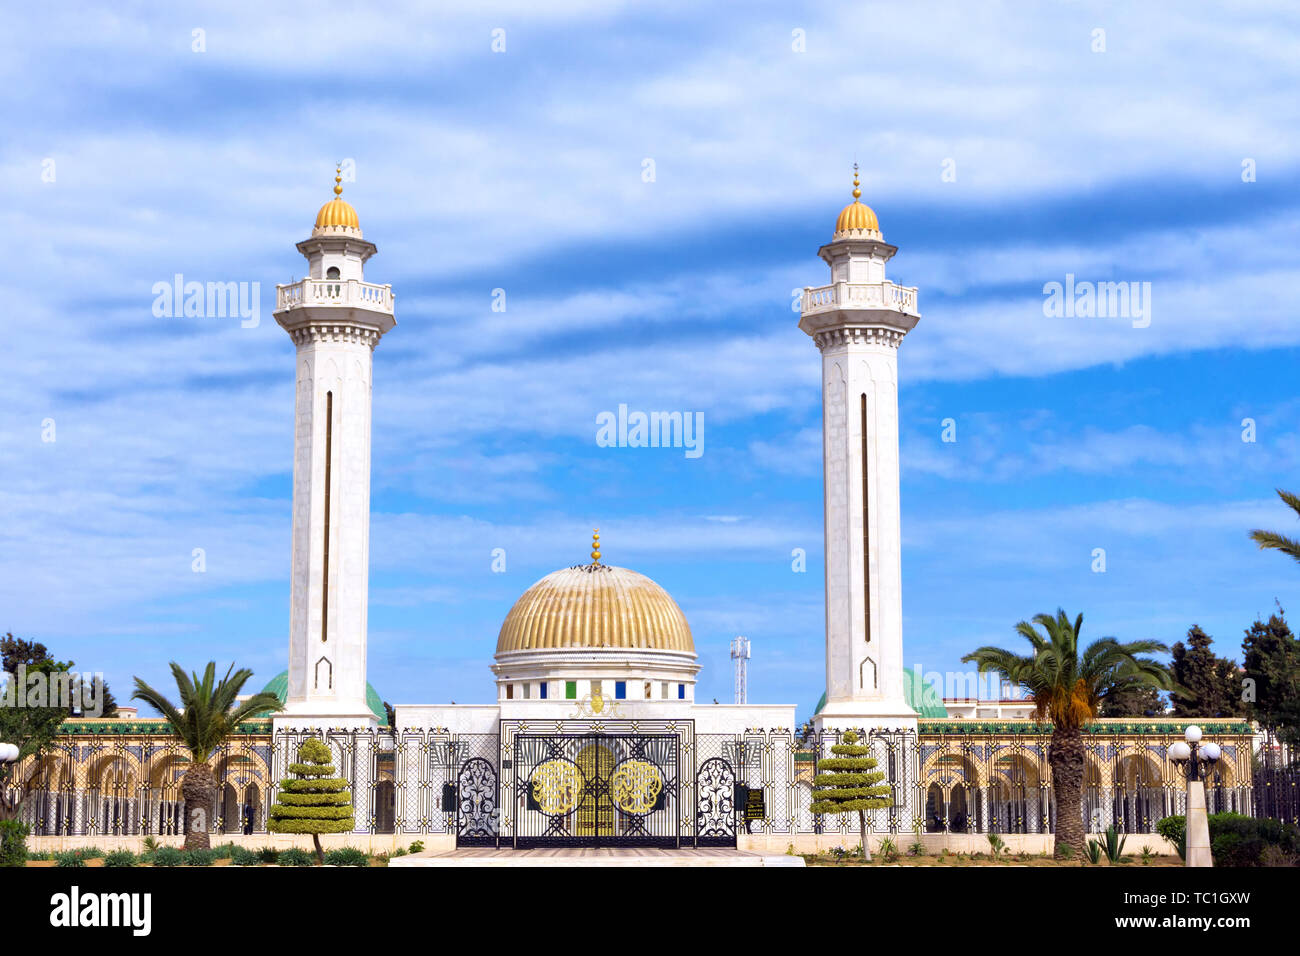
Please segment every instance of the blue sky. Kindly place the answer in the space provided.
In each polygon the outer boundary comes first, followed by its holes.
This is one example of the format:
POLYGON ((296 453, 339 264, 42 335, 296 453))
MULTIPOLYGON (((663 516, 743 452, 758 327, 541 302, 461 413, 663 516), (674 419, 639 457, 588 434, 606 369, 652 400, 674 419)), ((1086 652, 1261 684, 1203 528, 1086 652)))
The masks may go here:
POLYGON ((856 159, 886 239, 899 246, 890 278, 919 288, 922 321, 900 349, 905 645, 909 664, 945 673, 976 645, 1012 642, 1015 621, 1060 606, 1085 613, 1085 635, 1176 640, 1198 622, 1232 655, 1253 617, 1293 598, 1300 570, 1246 540, 1252 526, 1295 530, 1272 488, 1300 485, 1297 288, 1300 235, 1300 17, 1289 4, 745 4, 557 2, 475 3, 468 12, 344 4, 44 5, 10 13, 0 64, 7 371, 0 384, 0 629, 41 640, 127 694, 132 674, 165 682, 167 662, 239 661, 264 682, 284 667, 287 645, 294 349, 271 317, 275 286, 305 272, 297 251, 343 157, 356 167, 345 192, 378 250, 366 278, 395 286, 399 324, 375 352, 369 677, 391 703, 488 701, 495 634, 514 599, 542 574, 585 559, 591 527, 601 526, 606 562, 636 568, 666 586, 688 615, 703 666, 698 699, 730 700, 729 638, 751 637, 751 700, 798 704, 803 719, 823 689, 819 358, 790 308, 791 290, 827 281, 816 248, 829 238, 856 159), (596 415, 619 407, 703 412, 706 452, 597 447, 596 415), (260 282, 262 320, 154 317, 152 285, 179 272, 189 280, 260 282), (1152 322, 1044 316, 1043 285, 1066 278, 1152 283, 1152 322), (507 573, 491 573, 492 549, 506 549, 507 573), (808 572, 791 572, 793 548, 807 550, 808 572), (957 421, 957 442, 940 441, 943 419, 957 421), (205 549, 207 571, 191 571, 192 549, 205 549), (1257 422, 1257 441, 1242 442, 1242 419, 1257 422), (1106 573, 1093 572, 1093 548, 1106 549, 1106 573))

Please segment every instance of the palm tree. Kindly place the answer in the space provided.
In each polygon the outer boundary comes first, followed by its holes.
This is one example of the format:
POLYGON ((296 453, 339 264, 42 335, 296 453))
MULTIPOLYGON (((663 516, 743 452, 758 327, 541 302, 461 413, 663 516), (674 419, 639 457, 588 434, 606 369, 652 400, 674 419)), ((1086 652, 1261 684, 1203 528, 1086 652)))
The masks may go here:
MULTIPOLYGON (((1250 537, 1259 545, 1260 549, 1274 549, 1279 550, 1300 562, 1300 541, 1277 533, 1259 529, 1255 529, 1250 532, 1250 537)), ((1300 518, 1300 497, 1282 489, 1276 489, 1277 494, 1300 518)))
POLYGON ((207 760, 237 728, 241 722, 264 712, 282 710, 282 704, 273 693, 260 692, 241 702, 235 701, 241 689, 253 673, 249 668, 235 671, 233 662, 224 679, 214 684, 216 662, 209 662, 201 680, 197 674, 187 675, 175 661, 170 666, 179 691, 180 707, 175 706, 168 698, 136 676, 133 698, 148 703, 164 716, 191 756, 191 762, 181 781, 185 807, 185 849, 205 849, 209 847, 208 820, 215 803, 216 781, 207 760))
POLYGON ((1167 690, 1175 688, 1168 666, 1139 654, 1169 650, 1164 644, 1150 640, 1121 643, 1111 636, 1092 642, 1080 656, 1078 644, 1083 615, 1079 614, 1072 624, 1063 609, 1054 616, 1044 613, 1017 624, 1015 631, 1031 643, 1033 654, 1022 656, 999 647, 985 646, 962 658, 963 662, 976 662, 980 673, 997 672, 1006 680, 1026 688, 1035 703, 1035 719, 1053 724, 1048 756, 1056 805, 1055 852, 1059 855, 1067 844, 1079 859, 1083 856, 1085 837, 1081 804, 1085 749, 1081 729, 1097 717, 1104 697, 1148 685, 1167 690), (1046 636, 1040 635, 1033 624, 1040 626, 1046 636))

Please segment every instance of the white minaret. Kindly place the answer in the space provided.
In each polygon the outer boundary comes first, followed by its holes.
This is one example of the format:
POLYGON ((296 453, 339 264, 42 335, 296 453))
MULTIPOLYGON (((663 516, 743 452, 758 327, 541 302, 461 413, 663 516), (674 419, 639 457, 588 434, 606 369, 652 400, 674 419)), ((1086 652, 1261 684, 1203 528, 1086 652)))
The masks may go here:
POLYGON ((283 720, 302 726, 371 726, 377 723, 366 702, 366 679, 371 421, 372 353, 381 336, 395 326, 392 286, 364 282, 363 266, 377 248, 363 239, 355 209, 341 198, 341 171, 336 173, 335 197, 320 209, 310 238, 296 244, 309 263, 308 277, 296 283, 277 286, 276 320, 290 335, 297 348, 289 669, 287 697, 283 720))
POLYGON ((804 290, 799 328, 813 338, 822 355, 824 479, 825 511, 826 703, 815 719, 817 727, 916 730, 916 714, 906 704, 903 677, 897 380, 897 351, 904 337, 918 322, 917 289, 897 286, 886 279, 885 264, 897 250, 883 241, 875 213, 859 201, 861 193, 855 164, 854 201, 840 212, 832 241, 817 252, 831 268, 831 284, 804 290))

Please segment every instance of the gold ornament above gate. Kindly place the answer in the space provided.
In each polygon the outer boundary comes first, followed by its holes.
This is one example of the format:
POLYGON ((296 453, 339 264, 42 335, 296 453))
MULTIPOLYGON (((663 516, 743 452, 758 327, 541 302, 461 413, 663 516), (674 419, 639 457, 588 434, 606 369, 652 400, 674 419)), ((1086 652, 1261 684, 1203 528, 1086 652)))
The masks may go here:
POLYGON ((619 810, 632 815, 646 815, 652 811, 664 786, 663 777, 658 767, 647 761, 635 759, 621 762, 610 779, 610 790, 614 804, 619 810))
POLYGON ((576 808, 584 788, 584 778, 577 764, 569 760, 556 758, 546 761, 535 768, 529 780, 533 798, 544 815, 557 816, 568 814, 576 808))

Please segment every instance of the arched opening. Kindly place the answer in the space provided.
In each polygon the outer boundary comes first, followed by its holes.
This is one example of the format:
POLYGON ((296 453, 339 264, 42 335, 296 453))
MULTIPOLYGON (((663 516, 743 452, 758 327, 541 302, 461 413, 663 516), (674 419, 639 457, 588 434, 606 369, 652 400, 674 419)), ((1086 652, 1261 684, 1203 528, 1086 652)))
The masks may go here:
POLYGON ((113 756, 107 758, 93 768, 90 777, 91 786, 87 801, 87 828, 92 832, 119 835, 131 834, 139 832, 138 790, 135 776, 122 756, 113 756))
POLYGON ((1000 755, 995 762, 989 793, 989 831, 1000 833, 1022 833, 1037 832, 1041 821, 1040 790, 1037 771, 1023 754, 1000 755))
POLYGON ((949 794, 948 805, 948 828, 950 832, 959 833, 965 833, 969 831, 970 823, 969 806, 967 796, 967 787, 960 783, 956 783, 949 794))
POLYGON ((241 821, 242 833, 249 834, 264 829, 262 818, 262 801, 260 789, 256 783, 249 783, 246 789, 241 821))
POLYGON ((1085 758, 1081 798, 1081 810, 1085 832, 1096 832, 1105 829, 1104 818, 1105 793, 1103 785, 1103 775, 1099 764, 1092 755, 1088 754, 1085 758))
POLYGON ((374 786, 374 807, 375 819, 374 832, 381 834, 392 834, 395 830, 396 804, 396 791, 394 782, 390 780, 382 780, 374 786))
POLYGON ((341 274, 338 266, 329 266, 326 272, 326 279, 339 279, 341 274))
POLYGON ((1154 831, 1155 823, 1164 816, 1169 815, 1165 812, 1168 793, 1164 787, 1159 769, 1154 761, 1144 755, 1128 755, 1121 758, 1115 766, 1112 796, 1112 820, 1117 829, 1131 833, 1154 831))
POLYGON ((242 825, 242 805, 237 791, 234 785, 227 782, 221 789, 220 833, 239 833, 242 825))

